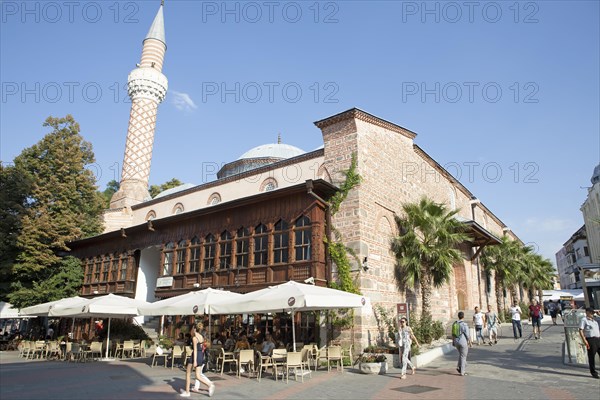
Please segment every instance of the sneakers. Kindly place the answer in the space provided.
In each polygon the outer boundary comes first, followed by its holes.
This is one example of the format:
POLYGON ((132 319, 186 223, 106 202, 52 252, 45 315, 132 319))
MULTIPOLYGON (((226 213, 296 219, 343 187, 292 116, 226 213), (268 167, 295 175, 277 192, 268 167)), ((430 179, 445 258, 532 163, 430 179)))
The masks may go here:
POLYGON ((200 381, 197 379, 195 379, 194 388, 197 391, 199 391, 200 387, 200 381))
POLYGON ((487 344, 489 344, 489 346, 493 346, 493 343, 491 341, 487 344))
POLYGON ((180 389, 180 397, 190 397, 190 393, 189 391, 185 391, 184 389, 180 389))
POLYGON ((212 397, 214 393, 215 389, 215 385, 213 384, 212 383, 209 387, 208 392, 209 397, 212 397))
POLYGON ((401 379, 406 379, 406 375, 401 375, 401 379))

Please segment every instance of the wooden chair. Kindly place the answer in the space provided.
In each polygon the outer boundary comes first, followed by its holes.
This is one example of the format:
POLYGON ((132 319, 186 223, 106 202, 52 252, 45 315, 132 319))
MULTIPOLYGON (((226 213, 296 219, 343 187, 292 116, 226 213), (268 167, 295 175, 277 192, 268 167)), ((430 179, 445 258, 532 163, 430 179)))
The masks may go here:
POLYGON ((239 353, 238 366, 238 370, 237 375, 239 380, 242 367, 245 367, 249 377, 253 373, 254 365, 254 350, 241 350, 239 353))
POLYGON ((297 370, 300 369, 301 378, 303 383, 304 369, 303 371, 302 357, 301 352, 288 352, 286 358, 285 367, 286 383, 289 383, 289 371, 293 369, 294 371, 295 380, 297 381, 297 370))
POLYGON ((221 374, 222 377, 224 370, 224 366, 226 363, 231 364, 235 364, 237 370, 239 370, 238 367, 238 361, 235 357, 235 354, 232 352, 225 352, 224 348, 221 348, 221 354, 218 359, 217 362, 220 364, 221 374))
POLYGON ((327 357, 328 371, 332 370, 331 369, 331 362, 336 362, 336 369, 338 369, 341 365, 341 370, 343 374, 343 367, 342 354, 341 347, 339 346, 330 346, 327 350, 327 357))

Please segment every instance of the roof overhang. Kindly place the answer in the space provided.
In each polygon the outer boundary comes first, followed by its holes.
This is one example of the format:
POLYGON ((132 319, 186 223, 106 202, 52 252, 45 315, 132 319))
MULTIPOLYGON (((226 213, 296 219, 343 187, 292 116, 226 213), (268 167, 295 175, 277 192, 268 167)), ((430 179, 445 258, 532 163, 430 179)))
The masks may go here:
POLYGON ((501 244, 501 240, 476 222, 472 220, 468 220, 462 222, 466 229, 466 234, 471 238, 468 242, 473 247, 478 247, 477 251, 473 255, 470 259, 473 260, 478 257, 483 248, 487 246, 493 245, 497 245, 501 244))

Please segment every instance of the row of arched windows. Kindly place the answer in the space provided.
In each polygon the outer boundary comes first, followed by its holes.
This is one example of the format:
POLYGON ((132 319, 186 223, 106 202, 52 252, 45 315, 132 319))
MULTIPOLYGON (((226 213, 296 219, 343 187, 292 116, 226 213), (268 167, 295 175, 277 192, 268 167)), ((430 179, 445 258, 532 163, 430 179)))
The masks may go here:
POLYGON ((307 261, 311 259, 311 220, 306 216, 300 216, 291 226, 287 221, 281 220, 274 224, 272 231, 262 223, 251 229, 244 227, 239 228, 234 234, 226 230, 217 235, 211 233, 202 238, 194 237, 190 240, 181 240, 177 242, 170 242, 164 245, 161 269, 161 276, 167 276, 177 274, 197 273, 235 268, 247 268, 253 266, 264 266, 272 264, 289 263, 292 256, 294 261, 307 261), (270 237, 272 245, 268 246, 270 237))
MULTIPOLYGON (((266 178, 262 183, 259 188, 260 192, 265 192, 275 190, 278 186, 277 181, 273 178, 266 178)), ((219 204, 222 201, 221 196, 218 192, 214 192, 208 197, 207 204, 210 206, 219 204)), ((182 203, 177 203, 172 210, 172 215, 183 213, 185 209, 182 203)), ((151 210, 146 214, 145 221, 152 220, 157 218, 157 213, 153 210, 151 210)))

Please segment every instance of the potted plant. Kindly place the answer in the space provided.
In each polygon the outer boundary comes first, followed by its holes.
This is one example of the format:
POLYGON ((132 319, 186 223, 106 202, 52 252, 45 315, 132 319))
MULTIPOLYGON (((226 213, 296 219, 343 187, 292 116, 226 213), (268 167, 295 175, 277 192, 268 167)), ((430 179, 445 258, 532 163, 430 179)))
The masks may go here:
POLYGON ((385 354, 379 353, 362 353, 359 358, 359 372, 366 374, 383 374, 387 373, 388 366, 387 362, 387 358, 385 354))

